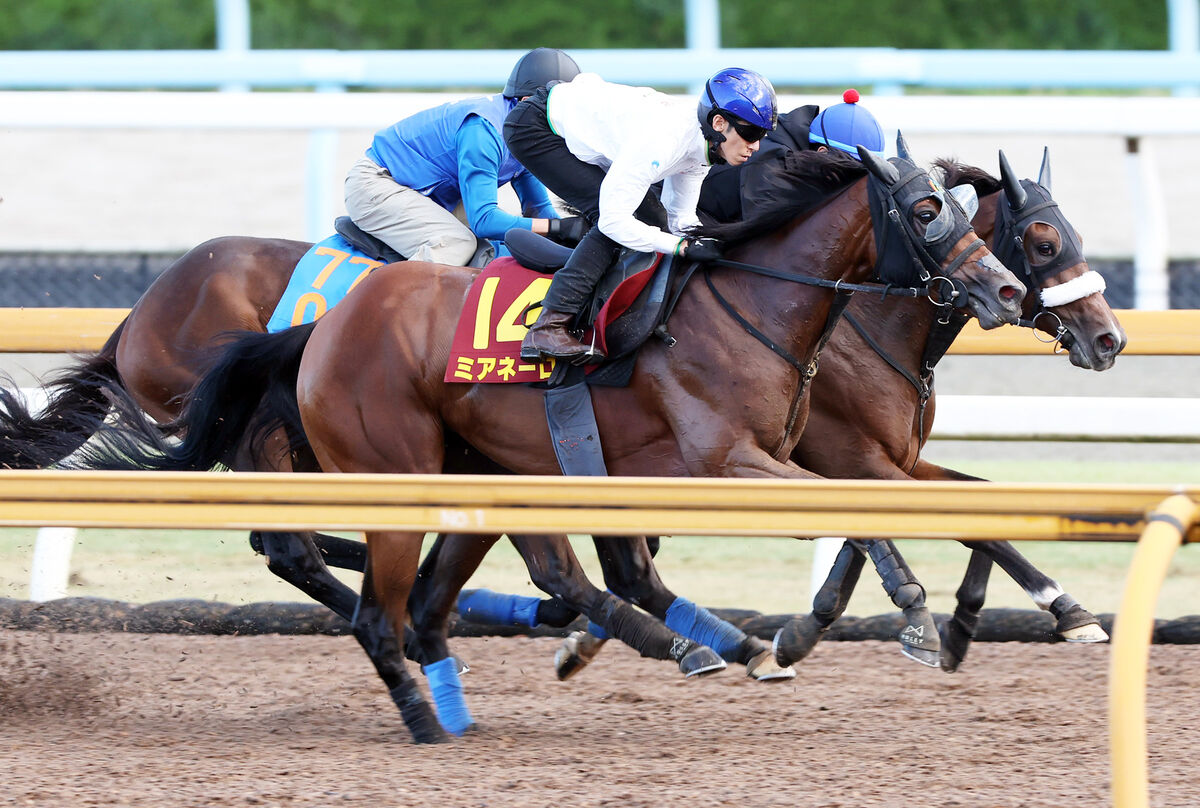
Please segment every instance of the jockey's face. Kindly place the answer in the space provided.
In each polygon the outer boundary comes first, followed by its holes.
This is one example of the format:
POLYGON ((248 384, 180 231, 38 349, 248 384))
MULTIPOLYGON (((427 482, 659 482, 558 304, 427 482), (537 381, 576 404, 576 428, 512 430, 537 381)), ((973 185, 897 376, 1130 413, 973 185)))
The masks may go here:
POLYGON ((767 131, 743 121, 731 121, 719 114, 713 117, 712 125, 714 130, 724 135, 726 139, 716 147, 723 159, 730 165, 742 165, 759 149, 761 139, 767 131))

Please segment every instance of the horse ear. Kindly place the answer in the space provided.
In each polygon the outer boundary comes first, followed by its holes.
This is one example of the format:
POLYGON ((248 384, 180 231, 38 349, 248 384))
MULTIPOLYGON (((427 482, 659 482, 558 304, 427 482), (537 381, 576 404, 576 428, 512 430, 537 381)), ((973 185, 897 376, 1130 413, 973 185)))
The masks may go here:
POLYGON ((871 173, 890 187, 900 180, 900 176, 898 171, 891 163, 884 160, 864 147, 860 145, 856 147, 861 160, 871 173))
POLYGON ((1009 164, 1003 150, 999 150, 999 159, 1002 183, 1011 209, 1018 210, 1024 207, 1027 201, 1027 195, 1009 164))
POLYGON ((968 221, 973 220, 979 209, 979 202, 976 189, 971 184, 962 184, 950 189, 949 193, 963 208, 967 216, 968 221))
POLYGON ((897 156, 906 160, 912 161, 909 148, 907 143, 901 132, 897 130, 896 144, 897 156))
POLYGON ((1051 185, 1051 174, 1048 147, 1044 147, 1044 152, 1038 179, 1038 184, 1045 188, 1048 192, 1052 192, 1051 185))

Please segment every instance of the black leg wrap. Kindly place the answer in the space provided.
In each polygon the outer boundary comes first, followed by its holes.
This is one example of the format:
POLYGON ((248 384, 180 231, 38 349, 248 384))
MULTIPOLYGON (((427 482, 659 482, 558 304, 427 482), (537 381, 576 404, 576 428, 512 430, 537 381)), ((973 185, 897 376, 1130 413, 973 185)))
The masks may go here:
POLYGON ((414 744, 447 742, 450 738, 440 725, 431 707, 422 697, 411 677, 406 680, 389 691, 390 695, 400 711, 402 718, 412 735, 414 744))
POLYGON ((778 630, 774 638, 773 645, 776 663, 782 667, 786 667, 806 657, 820 640, 831 623, 822 624, 814 614, 810 614, 793 618, 778 630))
POLYGON ((975 636, 980 613, 958 607, 954 614, 938 628, 942 644, 940 661, 942 669, 948 673, 955 672, 965 659, 971 643, 975 636))
POLYGON ((608 633, 636 650, 644 657, 675 660, 679 665, 680 670, 688 676, 709 673, 724 669, 727 664, 714 651, 667 629, 661 622, 638 611, 630 604, 606 592, 598 610, 600 619, 596 620, 608 633))
POLYGON ((1100 621, 1091 613, 1085 609, 1067 594, 1063 594, 1052 603, 1049 610, 1057 619, 1056 631, 1060 636, 1068 631, 1090 625, 1100 625, 1100 621))
POLYGON ((924 604, 925 592, 891 542, 879 540, 868 542, 868 552, 881 578, 883 587, 897 608, 906 609, 912 606, 924 604))

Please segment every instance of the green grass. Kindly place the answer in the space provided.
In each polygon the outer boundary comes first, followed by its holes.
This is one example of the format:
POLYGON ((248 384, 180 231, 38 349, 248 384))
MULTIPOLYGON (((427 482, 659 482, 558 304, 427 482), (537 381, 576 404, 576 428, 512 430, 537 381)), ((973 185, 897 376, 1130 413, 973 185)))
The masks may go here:
MULTIPOLYGON (((303 600, 303 595, 265 570, 263 559, 250 551, 245 532, 88 529, 80 531, 72 560, 71 594, 142 602, 179 597, 236 603, 303 600)), ((674 591, 708 606, 752 608, 767 613, 788 613, 807 609, 812 543, 787 539, 749 538, 681 537, 665 539, 658 563, 663 578, 674 591)), ((1018 548, 1094 613, 1118 611, 1125 573, 1135 548, 1130 544, 1025 542, 1018 548)), ((1200 463, 1077 463, 965 460, 954 460, 955 468, 992 479, 1014 481, 1165 483, 1200 483, 1200 463)), ((949 612, 969 551, 955 542, 900 541, 899 548, 927 589, 932 608, 949 612)), ((1157 610, 1161 618, 1200 613, 1200 554, 1186 546, 1176 555, 1157 610)), ((0 529, 0 597, 27 598, 35 529, 0 529)), ((492 551, 469 585, 536 595, 521 560, 509 544, 502 543, 492 551)), ((867 615, 893 612, 873 572, 867 569, 849 609, 849 614, 867 615)), ((1006 575, 994 569, 988 595, 988 606, 1030 608, 1032 603, 1006 575)), ((576 539, 575 547, 593 581, 602 581, 590 540, 576 539)), ((357 588, 359 575, 339 572, 341 578, 357 588)))

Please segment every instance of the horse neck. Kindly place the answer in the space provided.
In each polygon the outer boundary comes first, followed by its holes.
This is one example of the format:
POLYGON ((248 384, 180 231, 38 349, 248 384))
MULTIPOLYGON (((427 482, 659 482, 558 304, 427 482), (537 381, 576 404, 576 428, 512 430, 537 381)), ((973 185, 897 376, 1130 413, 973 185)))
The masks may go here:
MULTIPOLYGON (((751 241, 729 253, 731 259, 801 276, 858 283, 870 280, 875 264, 874 239, 864 177, 833 197, 818 209, 797 217, 773 233, 751 241)), ((812 325, 823 326, 833 299, 831 289, 735 271, 728 274, 721 291, 745 317, 756 323, 799 323, 802 327, 791 330, 791 350, 799 358, 813 338, 809 331, 812 325)))

